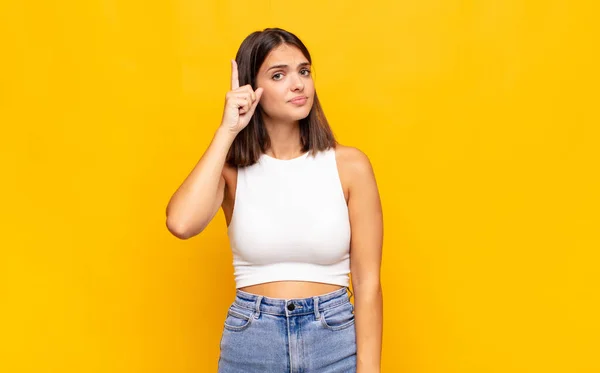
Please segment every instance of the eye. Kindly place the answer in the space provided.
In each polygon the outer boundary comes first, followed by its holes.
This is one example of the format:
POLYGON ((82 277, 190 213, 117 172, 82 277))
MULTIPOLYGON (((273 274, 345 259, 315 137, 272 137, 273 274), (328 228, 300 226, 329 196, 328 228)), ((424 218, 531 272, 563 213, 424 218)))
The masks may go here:
POLYGON ((277 77, 282 75, 282 73, 277 73, 273 75, 272 78, 272 79, 276 80, 280 80, 282 78, 277 78, 277 77))
POLYGON ((303 72, 307 72, 303 75, 308 76, 309 76, 311 71, 308 69, 302 69, 301 72, 301 73, 303 72))

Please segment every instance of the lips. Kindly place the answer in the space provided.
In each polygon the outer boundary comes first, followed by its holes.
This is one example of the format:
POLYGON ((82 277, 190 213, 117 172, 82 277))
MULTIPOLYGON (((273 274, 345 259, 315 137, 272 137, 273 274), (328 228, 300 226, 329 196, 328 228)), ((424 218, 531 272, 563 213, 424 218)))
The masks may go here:
POLYGON ((296 97, 289 101, 290 102, 297 105, 301 105, 307 102, 307 97, 303 96, 298 96, 300 97, 296 97))

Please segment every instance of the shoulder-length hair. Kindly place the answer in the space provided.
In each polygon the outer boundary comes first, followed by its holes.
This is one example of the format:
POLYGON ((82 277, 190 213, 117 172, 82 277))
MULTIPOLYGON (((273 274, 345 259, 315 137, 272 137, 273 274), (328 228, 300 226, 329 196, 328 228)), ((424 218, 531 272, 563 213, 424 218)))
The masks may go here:
MULTIPOLYGON (((275 48, 283 44, 294 46, 298 48, 312 65, 310 53, 300 39, 292 33, 279 28, 267 28, 262 31, 257 31, 247 36, 241 44, 235 58, 238 66, 239 86, 250 84, 255 91, 258 71, 269 53, 275 48)), ((237 134, 227 154, 226 163, 234 167, 244 167, 256 163, 261 155, 271 146, 262 115, 262 109, 259 102, 254 114, 245 128, 237 134)), ((336 147, 337 143, 321 106, 315 89, 313 104, 308 116, 299 121, 300 138, 303 151, 314 154, 318 151, 336 147)))

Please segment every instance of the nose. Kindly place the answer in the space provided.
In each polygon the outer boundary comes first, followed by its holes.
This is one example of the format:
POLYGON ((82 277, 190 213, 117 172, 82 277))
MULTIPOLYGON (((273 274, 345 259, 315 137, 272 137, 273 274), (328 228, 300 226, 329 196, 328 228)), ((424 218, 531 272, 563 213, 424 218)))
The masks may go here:
POLYGON ((302 91, 304 88, 304 82, 299 74, 293 74, 294 78, 295 77, 293 81, 292 82, 292 91, 302 91))

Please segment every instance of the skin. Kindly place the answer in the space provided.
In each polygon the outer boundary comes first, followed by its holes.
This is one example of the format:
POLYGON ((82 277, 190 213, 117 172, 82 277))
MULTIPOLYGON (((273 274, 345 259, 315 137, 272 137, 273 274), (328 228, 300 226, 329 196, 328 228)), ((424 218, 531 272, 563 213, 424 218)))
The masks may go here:
MULTIPOLYGON (((380 372, 383 317, 383 300, 380 277, 383 237, 383 221, 381 203, 373 169, 367 155, 356 148, 339 144, 335 150, 339 176, 348 208, 351 227, 350 268, 354 296, 357 345, 357 373, 380 372)), ((270 52, 259 70, 257 78, 257 88, 263 88, 260 104, 264 121, 272 143, 267 155, 280 159, 291 159, 301 155, 299 120, 307 116, 313 103, 315 88, 309 66, 303 65, 308 62, 300 50, 293 46, 283 45, 270 52), (307 103, 302 106, 293 105, 289 100, 298 96, 307 96, 307 103), (269 69, 274 65, 286 65, 287 67, 269 69)), ((244 291, 269 297, 285 299, 310 297, 334 291, 342 286, 306 281, 277 281, 240 288, 244 291)), ((237 169, 225 165, 223 172, 225 183, 225 193, 222 206, 228 227, 232 217, 237 176, 237 169)))

